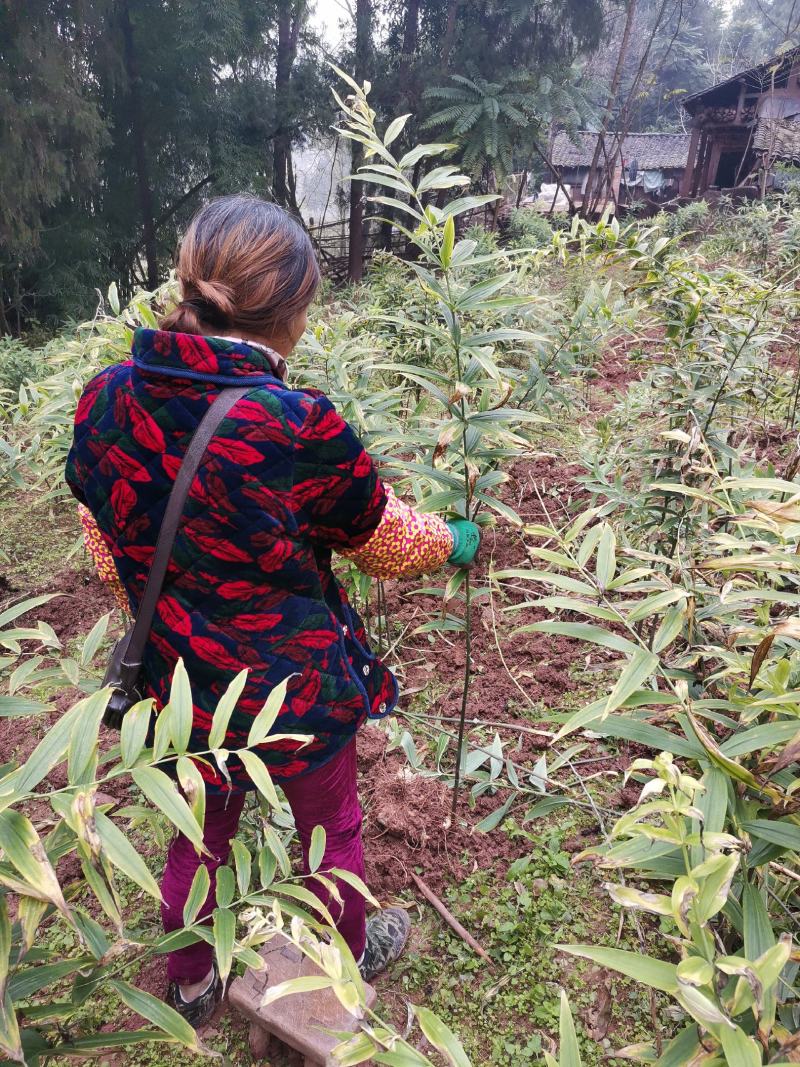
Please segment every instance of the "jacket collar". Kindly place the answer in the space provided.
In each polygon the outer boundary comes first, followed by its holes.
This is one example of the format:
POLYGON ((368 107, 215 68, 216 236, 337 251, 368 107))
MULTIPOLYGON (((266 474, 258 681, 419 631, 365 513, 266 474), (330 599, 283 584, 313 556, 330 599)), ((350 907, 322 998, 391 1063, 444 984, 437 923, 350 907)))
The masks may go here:
POLYGON ((286 375, 286 362, 279 354, 264 346, 254 346, 245 341, 216 337, 210 337, 144 328, 135 330, 132 348, 133 362, 140 370, 172 377, 185 378, 216 384, 241 385, 243 377, 251 379, 253 385, 282 382, 286 375))

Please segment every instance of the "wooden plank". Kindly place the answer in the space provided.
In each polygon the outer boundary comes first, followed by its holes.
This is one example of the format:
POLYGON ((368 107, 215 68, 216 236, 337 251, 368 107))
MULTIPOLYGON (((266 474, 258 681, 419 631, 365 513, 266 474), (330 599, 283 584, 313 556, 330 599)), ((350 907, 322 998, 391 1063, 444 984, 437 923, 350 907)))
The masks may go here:
MULTIPOLYGON (((283 935, 278 935, 259 952, 268 968, 260 972, 250 970, 232 983, 229 992, 229 1003, 252 1023, 304 1055, 310 1063, 324 1065, 334 1062, 328 1056, 338 1040, 324 1030, 356 1033, 359 1029, 359 1020, 344 1009, 330 989, 288 996, 266 1006, 262 1005, 263 996, 268 988, 297 977, 322 974, 319 968, 283 935)), ((365 982, 367 1004, 371 1007, 376 998, 375 990, 365 982)))

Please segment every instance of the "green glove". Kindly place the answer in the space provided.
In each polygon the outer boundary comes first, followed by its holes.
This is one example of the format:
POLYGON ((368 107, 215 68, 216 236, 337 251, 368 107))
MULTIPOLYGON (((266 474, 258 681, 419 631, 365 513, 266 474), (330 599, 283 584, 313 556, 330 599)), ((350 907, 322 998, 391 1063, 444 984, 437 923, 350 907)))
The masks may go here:
POLYGON ((453 537, 453 550, 447 562, 454 566, 459 567, 467 566, 473 562, 477 553, 480 543, 480 529, 475 523, 464 519, 447 520, 447 527, 453 537))

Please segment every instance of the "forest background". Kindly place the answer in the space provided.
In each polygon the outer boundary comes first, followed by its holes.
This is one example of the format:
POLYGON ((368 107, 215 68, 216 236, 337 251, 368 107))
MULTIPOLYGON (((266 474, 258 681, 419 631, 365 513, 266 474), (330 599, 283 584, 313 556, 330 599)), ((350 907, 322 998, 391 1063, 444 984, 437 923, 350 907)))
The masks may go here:
MULTIPOLYGON (((311 144, 329 141, 335 117, 328 60, 376 83, 371 99, 381 119, 406 111, 413 114, 402 135, 409 146, 424 138, 426 124, 458 141, 460 161, 483 186, 504 172, 524 169, 541 178, 552 124, 597 128, 631 4, 613 0, 347 0, 318 12, 308 0, 6 0, 0 7, 0 334, 50 334, 64 323, 91 315, 111 278, 126 299, 140 286, 152 290, 169 272, 179 232, 204 197, 250 190, 301 214, 295 160, 311 144), (324 19, 339 11, 339 35, 323 33, 324 19)), ((626 101, 628 129, 668 131, 682 128, 681 99, 765 57, 794 39, 800 18, 795 0, 638 0, 617 101, 626 101)), ((333 197, 350 198, 351 278, 361 276, 362 188, 332 188, 333 197)))

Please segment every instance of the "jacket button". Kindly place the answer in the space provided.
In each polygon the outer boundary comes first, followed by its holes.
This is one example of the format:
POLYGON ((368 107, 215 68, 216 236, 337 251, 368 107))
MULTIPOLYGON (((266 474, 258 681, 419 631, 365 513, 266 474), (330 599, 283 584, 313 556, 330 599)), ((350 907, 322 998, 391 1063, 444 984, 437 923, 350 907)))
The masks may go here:
POLYGON ((347 625, 343 625, 342 629, 344 636, 348 636, 349 631, 347 625))
POLYGON ((362 668, 362 672, 364 676, 368 676, 370 672, 370 666, 365 664, 362 668))
POLYGON ((387 706, 386 702, 381 702, 379 705, 379 713, 383 714, 387 711, 387 706))

